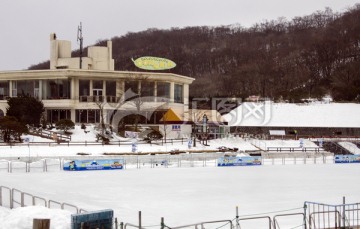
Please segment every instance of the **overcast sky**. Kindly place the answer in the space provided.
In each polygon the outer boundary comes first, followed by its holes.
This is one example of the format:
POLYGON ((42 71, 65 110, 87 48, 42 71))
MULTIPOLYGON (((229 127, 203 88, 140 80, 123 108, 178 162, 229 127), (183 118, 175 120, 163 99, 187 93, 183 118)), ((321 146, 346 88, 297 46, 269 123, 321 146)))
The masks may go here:
POLYGON ((294 17, 308 15, 329 6, 334 12, 342 12, 360 2, 359 0, 257 0, 121 0, 0 0, 0 71, 7 70, 20 70, 25 69, 34 64, 49 60, 49 34, 54 31, 59 39, 72 41, 72 50, 80 48, 76 42, 77 28, 81 21, 83 26, 84 46, 92 45, 98 40, 124 35, 128 32, 136 32, 151 28, 168 29, 172 27, 200 26, 204 25, 215 26, 235 24, 239 24, 244 27, 249 27, 255 23, 284 17, 290 20, 294 17))

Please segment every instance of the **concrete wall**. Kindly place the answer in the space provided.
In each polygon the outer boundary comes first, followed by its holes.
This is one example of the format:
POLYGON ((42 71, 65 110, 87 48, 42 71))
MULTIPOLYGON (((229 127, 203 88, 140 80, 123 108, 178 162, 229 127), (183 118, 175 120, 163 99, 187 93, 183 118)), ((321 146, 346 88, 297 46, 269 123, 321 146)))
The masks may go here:
MULTIPOLYGON (((71 58, 71 42, 63 40, 57 40, 53 33, 50 36, 50 69, 64 68, 71 69, 80 69, 80 57, 71 58)), ((114 61, 112 58, 112 41, 107 41, 107 47, 98 47, 96 46, 88 47, 88 57, 82 57, 82 65, 81 69, 88 70, 114 70, 114 61)))
POLYGON ((165 130, 166 132, 166 138, 169 139, 188 138, 190 137, 192 130, 192 126, 187 124, 170 124, 164 125, 166 126, 160 124, 159 126, 159 130, 162 135, 165 136, 165 130), (180 130, 173 130, 173 126, 175 125, 176 126, 180 126, 180 130))

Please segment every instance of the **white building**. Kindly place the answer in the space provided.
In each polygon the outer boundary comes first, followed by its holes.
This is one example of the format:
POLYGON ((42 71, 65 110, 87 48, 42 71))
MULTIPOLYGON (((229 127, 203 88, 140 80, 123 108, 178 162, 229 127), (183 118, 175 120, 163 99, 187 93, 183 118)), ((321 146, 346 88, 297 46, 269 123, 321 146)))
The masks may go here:
POLYGON ((25 95, 37 98, 43 102, 47 121, 53 123, 61 119, 70 119, 76 123, 100 123, 100 112, 104 110, 105 123, 113 122, 114 112, 118 116, 117 120, 138 112, 143 116, 141 123, 157 124, 165 112, 170 108, 184 121, 188 121, 189 86, 195 78, 169 73, 141 72, 115 71, 112 56, 112 41, 107 41, 107 47, 89 47, 87 56, 81 58, 81 70, 80 66, 80 58, 71 57, 71 41, 57 40, 55 34, 50 34, 50 70, 33 70, 0 72, 0 114, 6 114, 7 98, 25 95))

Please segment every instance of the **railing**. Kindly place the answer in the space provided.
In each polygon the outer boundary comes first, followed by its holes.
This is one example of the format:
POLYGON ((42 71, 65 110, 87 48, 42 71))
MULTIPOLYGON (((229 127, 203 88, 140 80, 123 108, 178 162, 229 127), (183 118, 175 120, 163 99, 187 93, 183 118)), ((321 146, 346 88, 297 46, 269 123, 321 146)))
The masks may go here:
POLYGON ((273 218, 273 228, 276 229, 280 229, 280 228, 277 218, 282 217, 297 216, 301 216, 303 221, 303 223, 302 224, 297 226, 296 228, 299 228, 301 226, 305 226, 306 224, 306 218, 304 213, 291 213, 289 214, 285 214, 275 215, 273 218))
POLYGON ((0 206, 4 206, 9 208, 11 209, 13 208, 12 203, 12 190, 9 188, 4 186, 0 186, 0 206), (8 191, 9 199, 9 204, 7 207, 4 203, 3 197, 4 195, 4 190, 7 190, 8 191))
MULTIPOLYGON (((18 143, 14 142, 8 143, 0 142, 0 147, 11 146, 9 147, 18 146, 30 146, 28 147, 35 146, 75 146, 102 145, 102 146, 106 145, 110 145, 114 146, 115 145, 119 146, 124 145, 132 145, 132 142, 126 140, 122 141, 118 140, 119 141, 112 140, 107 144, 100 140, 98 141, 71 141, 71 136, 61 135, 57 135, 61 137, 57 138, 63 141, 61 141, 55 142, 57 141, 45 142, 38 142, 18 143)), ((187 144, 188 138, 177 138, 175 139, 166 139, 154 140, 149 143, 147 140, 141 140, 136 143, 138 144, 162 145, 166 143, 174 145, 172 144, 176 143, 187 144)), ((44 137, 49 138, 48 136, 53 136, 50 134, 45 134, 44 137)), ((197 144, 200 144, 199 141, 197 141, 197 144)))
POLYGON ((0 160, 0 172, 6 170, 4 171, 10 172, 10 165, 9 161, 4 160, 0 160))
MULTIPOLYGON (((286 211, 291 212, 295 210, 303 209, 303 212, 298 212, 283 214, 274 215, 272 218, 268 215, 256 214, 244 216, 238 216, 238 208, 236 208, 236 217, 232 220, 226 220, 206 221, 193 224, 171 227, 166 226, 164 222, 164 218, 161 218, 161 224, 159 225, 162 229, 167 228, 176 229, 189 228, 200 229, 208 228, 208 224, 223 224, 216 228, 222 228, 228 225, 230 229, 236 228, 245 229, 244 225, 240 226, 240 222, 249 221, 257 221, 256 227, 253 226, 249 228, 265 228, 264 225, 259 227, 258 222, 260 220, 265 220, 267 229, 280 229, 279 218, 289 217, 288 222, 290 217, 301 216, 300 220, 301 224, 290 228, 303 228, 307 229, 326 228, 338 229, 347 228, 360 228, 360 219, 359 215, 360 211, 360 203, 335 205, 331 205, 306 201, 303 207, 280 211, 268 212, 267 214, 286 211)), ((44 206, 50 208, 65 209, 77 213, 87 212, 86 211, 74 205, 66 203, 62 203, 52 200, 45 201, 47 200, 41 197, 35 196, 17 189, 3 186, 0 186, 0 206, 9 207, 10 209, 14 208, 16 204, 22 207, 33 205, 37 205, 37 201, 41 201, 44 206), (8 199, 9 206, 4 205, 4 199, 8 199), (4 190, 8 192, 6 196, 4 190), (26 202, 27 198, 31 201, 26 202)), ((141 218, 141 212, 139 212, 139 225, 121 222, 120 225, 125 225, 124 228, 133 227, 145 229, 149 227, 142 225, 141 218)), ((294 223, 292 219, 290 222, 294 223)))
MULTIPOLYGON (((158 168, 191 167, 216 167, 219 158, 224 156, 225 152, 192 153, 182 153, 182 151, 176 151, 173 153, 167 154, 159 153, 161 154, 151 153, 136 154, 128 155, 106 154, 106 157, 110 159, 122 159, 124 162, 124 169, 158 168)), ((43 160, 40 156, 36 157, 38 161, 30 162, 28 158, 23 159, 29 161, 11 161, 13 160, 10 156, 8 161, 2 161, 9 165, 9 169, 3 170, 10 173, 21 172, 38 172, 59 171, 63 170, 64 160, 92 160, 103 159, 105 156, 78 155, 68 156, 65 158, 60 158, 57 156, 52 157, 47 155, 43 160)), ((320 153, 322 154, 311 154, 307 153, 291 155, 291 153, 279 155, 264 153, 261 156, 261 165, 277 165, 300 164, 321 164, 334 163, 334 156, 331 154, 320 153)))
POLYGON ((360 203, 348 204, 332 205, 320 203, 312 202, 304 202, 306 218, 307 216, 309 223, 309 229, 316 228, 336 228, 334 229, 341 228, 360 228, 360 203))
POLYGON ((275 153, 263 152, 261 155, 262 164, 265 165, 276 165, 280 164, 284 165, 289 164, 319 164, 334 163, 334 155, 331 153, 321 152, 323 153, 313 152, 312 153, 306 152, 298 152, 294 153, 294 152, 289 153, 283 152, 279 153, 275 153))
POLYGON ((271 229, 272 227, 272 221, 270 217, 268 216, 260 216, 256 217, 251 217, 243 218, 239 218, 235 221, 237 221, 237 225, 238 225, 240 226, 239 220, 240 221, 256 220, 262 219, 266 219, 267 222, 268 220, 268 229, 271 229))
POLYGON ((39 205, 40 202, 44 207, 52 208, 65 209, 75 213, 88 212, 85 210, 77 207, 77 206, 70 204, 66 203, 62 203, 52 200, 48 200, 48 201, 44 198, 30 194, 14 188, 4 187, 6 186, 0 186, 0 206, 7 207, 12 209, 18 205, 19 207, 32 206, 39 205), (9 205, 7 206, 4 203, 4 201, 7 197, 9 205), (6 195, 3 191, 3 190, 7 190, 8 191, 8 195, 6 195), (57 207, 54 207, 54 203, 57 207))
MULTIPOLYGON (((60 141, 71 141, 71 136, 63 135, 65 134, 60 134, 56 132, 49 130, 45 130, 41 128, 29 127, 29 132, 34 135, 46 138, 55 140, 59 142, 60 141)), ((33 143, 31 142, 27 143, 29 144, 33 143)), ((14 145, 15 145, 15 143, 11 143, 14 145)))
POLYGON ((79 96, 79 102, 91 102, 100 103, 104 102, 113 103, 118 103, 120 101, 121 97, 111 96, 89 96, 83 95, 85 96, 79 96))
POLYGON ((267 151, 271 151, 282 152, 286 151, 287 152, 299 152, 297 151, 304 152, 320 152, 324 151, 324 149, 319 147, 267 147, 267 151))
MULTIPOLYGON (((220 227, 222 228, 225 227, 227 225, 229 225, 229 228, 232 229, 233 227, 233 225, 232 220, 219 220, 217 221, 208 221, 192 224, 180 226, 175 227, 171 227, 171 229, 176 229, 189 228, 193 227, 194 229, 198 229, 199 225, 202 229, 206 228, 205 225, 212 224, 216 224, 223 223, 221 224, 226 223, 220 227)), ((220 228, 219 226, 218 228, 220 228)))

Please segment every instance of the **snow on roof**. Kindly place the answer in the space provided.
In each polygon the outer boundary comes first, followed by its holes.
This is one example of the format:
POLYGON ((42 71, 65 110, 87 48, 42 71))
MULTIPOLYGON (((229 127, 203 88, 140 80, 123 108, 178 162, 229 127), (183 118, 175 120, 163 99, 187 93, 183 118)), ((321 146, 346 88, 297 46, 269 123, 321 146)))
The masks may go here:
POLYGON ((264 102, 258 103, 247 102, 243 103, 238 107, 229 113, 223 116, 229 123, 230 126, 253 126, 276 127, 335 127, 356 128, 360 128, 360 104, 350 103, 311 103, 301 104, 279 103, 275 103, 268 101, 264 102))

